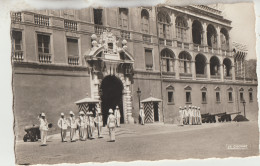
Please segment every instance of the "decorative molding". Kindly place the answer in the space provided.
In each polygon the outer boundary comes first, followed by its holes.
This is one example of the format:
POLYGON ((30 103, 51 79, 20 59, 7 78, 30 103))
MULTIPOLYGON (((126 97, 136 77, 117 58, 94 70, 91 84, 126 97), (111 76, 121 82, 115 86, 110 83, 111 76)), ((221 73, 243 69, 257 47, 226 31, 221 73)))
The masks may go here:
POLYGON ((201 87, 201 91, 207 91, 207 87, 203 86, 201 87))
POLYGON ((188 85, 187 85, 183 88, 186 90, 192 90, 192 88, 188 85))
POLYGON ((220 91, 220 90, 219 86, 217 86, 213 89, 215 89, 215 91, 220 91))
POLYGON ((166 88, 166 90, 175 90, 175 89, 172 85, 168 85, 166 88))

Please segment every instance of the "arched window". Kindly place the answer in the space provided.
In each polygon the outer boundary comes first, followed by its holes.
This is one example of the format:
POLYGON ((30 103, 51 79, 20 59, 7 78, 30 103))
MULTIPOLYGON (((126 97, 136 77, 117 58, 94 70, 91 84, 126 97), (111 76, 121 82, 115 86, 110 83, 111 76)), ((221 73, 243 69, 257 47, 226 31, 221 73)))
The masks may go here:
POLYGON ((221 28, 220 33, 221 47, 222 50, 228 50, 229 44, 229 36, 228 32, 225 28, 221 28))
POLYGON ((118 23, 120 28, 124 29, 128 29, 128 9, 126 8, 119 8, 119 18, 118 23))
POLYGON ((184 51, 182 51, 179 55, 179 63, 180 73, 191 73, 191 56, 188 52, 184 51))
POLYGON ((193 43, 196 44, 200 44, 198 45, 202 44, 203 36, 203 28, 201 23, 197 20, 195 20, 194 22, 193 20, 192 29, 192 33, 193 43))
POLYGON ((173 72, 174 70, 174 54, 171 50, 167 49, 163 49, 161 52, 162 68, 163 71, 166 72, 173 72))
POLYGON ((223 61, 224 72, 224 76, 229 77, 231 76, 231 71, 232 67, 231 64, 231 60, 229 58, 225 58, 223 61))
POLYGON ((141 24, 142 32, 145 33, 149 33, 149 12, 147 10, 143 9, 141 12, 141 24))
POLYGON ((209 24, 207 28, 207 38, 208 46, 211 47, 216 48, 217 46, 217 35, 215 27, 213 25, 209 24))
POLYGON ((210 63, 210 71, 211 75, 216 75, 216 76, 220 75, 220 69, 219 71, 220 63, 219 59, 215 56, 213 56, 212 58, 211 56, 210 63))
POLYGON ((179 16, 176 18, 175 24, 176 30, 176 35, 177 39, 183 41, 187 41, 187 37, 186 32, 188 28, 187 22, 186 21, 183 17, 179 16))
POLYGON ((170 17, 166 11, 160 11, 158 14, 158 20, 159 32, 159 36, 162 38, 168 38, 169 40, 170 36, 170 24, 171 22, 170 17))
POLYGON ((205 72, 206 66, 206 57, 204 55, 200 54, 196 55, 195 59, 196 73, 197 74, 205 75, 207 73, 205 72))

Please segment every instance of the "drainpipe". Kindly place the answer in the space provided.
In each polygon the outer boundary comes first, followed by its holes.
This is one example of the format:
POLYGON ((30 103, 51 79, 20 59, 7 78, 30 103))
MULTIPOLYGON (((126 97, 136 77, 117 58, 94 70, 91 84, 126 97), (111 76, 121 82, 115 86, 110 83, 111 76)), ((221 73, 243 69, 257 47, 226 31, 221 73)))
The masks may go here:
POLYGON ((163 102, 164 104, 163 100, 164 102, 163 97, 163 85, 162 80, 163 82, 162 75, 162 70, 161 63, 162 65, 161 54, 160 50, 159 37, 159 33, 158 24, 158 20, 157 13, 158 15, 157 7, 155 7, 155 11, 156 25, 157 38, 158 42, 159 59, 160 65, 159 65, 160 67, 160 74, 161 90, 162 106, 162 112, 163 118, 163 122, 165 122, 164 111, 164 106, 163 102))

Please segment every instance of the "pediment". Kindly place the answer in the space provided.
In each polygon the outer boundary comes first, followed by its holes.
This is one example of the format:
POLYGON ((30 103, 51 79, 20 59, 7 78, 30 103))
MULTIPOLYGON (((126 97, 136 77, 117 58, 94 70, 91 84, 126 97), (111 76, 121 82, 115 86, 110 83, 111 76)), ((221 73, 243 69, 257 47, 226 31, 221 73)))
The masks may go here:
POLYGON ((174 87, 172 85, 168 85, 166 88, 166 90, 174 90, 174 87))
POLYGON ((192 90, 192 88, 188 85, 187 85, 183 88, 186 90, 192 90))

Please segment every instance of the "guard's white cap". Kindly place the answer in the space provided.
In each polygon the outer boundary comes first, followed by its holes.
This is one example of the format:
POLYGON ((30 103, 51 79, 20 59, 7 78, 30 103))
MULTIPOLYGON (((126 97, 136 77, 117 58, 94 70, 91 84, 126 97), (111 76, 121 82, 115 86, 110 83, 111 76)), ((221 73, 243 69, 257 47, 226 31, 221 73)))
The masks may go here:
POLYGON ((109 109, 109 113, 113 113, 113 110, 111 109, 109 109))
POLYGON ((41 116, 45 116, 45 113, 41 113, 41 116))
POLYGON ((71 115, 75 115, 74 114, 71 110, 69 114, 71 115))
POLYGON ((61 116, 64 116, 64 113, 61 113, 61 116))
POLYGON ((84 112, 82 111, 80 111, 79 114, 84 115, 84 112))

